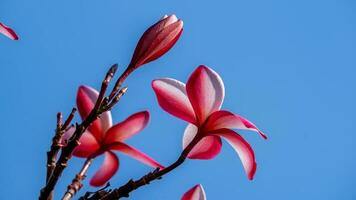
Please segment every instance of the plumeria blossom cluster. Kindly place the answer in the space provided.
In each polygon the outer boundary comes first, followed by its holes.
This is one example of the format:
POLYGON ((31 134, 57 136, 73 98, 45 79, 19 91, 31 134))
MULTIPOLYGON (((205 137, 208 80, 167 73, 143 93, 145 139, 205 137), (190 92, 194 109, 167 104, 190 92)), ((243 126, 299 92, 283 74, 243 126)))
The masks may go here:
MULTIPOLYGON (((186 84, 171 78, 164 78, 153 80, 152 85, 153 90, 156 95, 158 103, 163 110, 176 117, 188 122, 183 137, 183 150, 175 162, 165 167, 146 154, 126 143, 126 140, 144 130, 149 121, 149 111, 142 111, 132 114, 119 123, 113 124, 111 110, 128 88, 120 87, 127 77, 138 68, 159 58, 170 50, 177 42, 183 31, 183 22, 174 15, 165 15, 160 20, 145 31, 138 42, 130 62, 125 70, 117 80, 110 94, 105 96, 108 84, 116 72, 117 66, 111 67, 106 76, 99 91, 89 86, 83 85, 78 88, 76 102, 79 113, 83 123, 67 128, 68 123, 73 119, 73 111, 62 127, 59 117, 57 131, 51 147, 55 152, 48 151, 48 155, 55 155, 50 158, 55 160, 58 149, 54 142, 60 137, 61 154, 58 161, 53 168, 48 164, 47 179, 47 185, 41 190, 40 199, 46 200, 51 199, 51 193, 68 161, 72 155, 87 159, 81 170, 73 180, 64 196, 63 200, 71 199, 82 186, 81 181, 85 178, 87 170, 94 159, 100 156, 105 156, 103 163, 90 180, 90 185, 97 187, 102 186, 110 180, 119 169, 120 163, 117 152, 125 154, 155 169, 137 180, 131 180, 121 187, 109 190, 101 189, 94 193, 88 193, 80 199, 118 199, 122 197, 128 197, 130 192, 149 183, 154 180, 162 178, 165 174, 169 173, 182 164, 187 159, 212 159, 220 153, 222 146, 222 137, 232 146, 239 156, 248 179, 252 180, 256 171, 256 164, 254 152, 250 144, 234 129, 250 130, 258 133, 262 138, 267 139, 266 135, 251 122, 245 118, 226 110, 221 109, 225 94, 224 84, 219 74, 212 69, 204 65, 198 66, 190 76, 186 84)), ((188 190, 182 197, 182 200, 207 200, 203 186, 199 184, 188 190)), ((16 34, 9 28, 0 23, 0 32, 13 39, 17 38, 16 34)))
MULTIPOLYGON (((145 111, 133 114, 125 120, 113 126, 112 121, 111 112, 107 111, 101 115, 101 118, 94 121, 80 139, 80 144, 73 153, 74 156, 88 158, 94 158, 102 154, 105 154, 105 160, 101 167, 90 181, 91 186, 102 186, 115 174, 119 167, 119 160, 116 155, 112 152, 114 150, 119 151, 132 157, 154 168, 162 168, 164 167, 145 154, 126 144, 123 141, 143 130, 149 121, 149 112, 145 111)), ((130 63, 121 77, 122 81, 137 68, 154 60, 160 57, 170 49, 177 41, 183 30, 183 22, 174 15, 165 15, 156 23, 146 30, 138 42, 130 63)), ((82 119, 86 118, 94 107, 99 94, 96 90, 88 86, 82 86, 78 88, 77 97, 77 107, 82 119)), ((70 128, 63 139, 69 139, 74 132, 74 128, 70 128)))

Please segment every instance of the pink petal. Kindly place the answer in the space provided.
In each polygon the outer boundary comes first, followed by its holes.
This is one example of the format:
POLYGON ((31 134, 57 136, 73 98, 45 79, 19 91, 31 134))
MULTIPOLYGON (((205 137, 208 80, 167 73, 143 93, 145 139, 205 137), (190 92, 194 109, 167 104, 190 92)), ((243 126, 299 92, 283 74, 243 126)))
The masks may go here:
POLYGON ((122 122, 115 125, 108 130, 106 134, 104 143, 108 144, 110 143, 119 142, 131 137, 139 132, 145 128, 149 120, 149 113, 146 111, 142 111, 144 112, 139 112, 132 115, 122 122))
POLYGON ((206 196, 205 192, 202 185, 200 184, 199 184, 195 186, 188 191, 184 194, 181 200, 205 200, 207 199, 206 196))
MULTIPOLYGON (((95 138, 89 131, 85 131, 81 137, 79 141, 80 141, 80 143, 75 149, 73 153, 74 156, 79 157, 86 158, 93 155, 96 151, 98 151, 100 147, 99 144, 95 138)), ((71 128, 67 131, 64 134, 62 138, 62 144, 64 145, 66 144, 66 140, 67 142, 73 134, 75 130, 74 126, 73 128, 71 128)))
POLYGON ((74 156, 81 157, 88 157, 92 155, 99 150, 100 147, 99 144, 93 135, 87 131, 81 136, 80 140, 80 145, 78 145, 75 149, 73 153, 74 156))
POLYGON ((232 146, 239 156, 242 162, 245 171, 247 175, 249 180, 252 180, 256 171, 256 165, 255 158, 253 150, 247 141, 246 141, 237 133, 229 129, 222 129, 215 131, 209 133, 219 136, 223 136, 222 137, 227 140, 228 143, 232 146))
POLYGON ((224 98, 224 85, 222 80, 216 72, 209 68, 205 66, 201 65, 195 70, 188 80, 186 88, 189 99, 192 104, 198 120, 201 125, 210 114, 220 109, 224 98))
POLYGON ((167 78, 160 79, 152 81, 152 86, 155 93, 157 97, 158 102, 162 109, 171 114, 179 118, 194 124, 196 123, 195 115, 193 109, 187 96, 185 86, 182 82, 173 79, 167 78))
MULTIPOLYGON (((89 114, 93 108, 98 97, 98 92, 94 89, 88 86, 80 86, 77 93, 77 104, 78 110, 83 120, 84 119, 89 115, 89 114)), ((108 111, 102 114, 101 114, 100 118, 96 120, 89 126, 88 130, 89 130, 100 142, 103 137, 106 130, 112 126, 112 120, 111 113, 112 112, 108 111)))
POLYGON ((105 158, 103 163, 99 169, 90 181, 90 185, 94 186, 95 187, 99 187, 103 185, 110 180, 110 179, 117 171, 119 167, 119 160, 117 156, 112 152, 111 151, 107 151, 106 153, 105 151, 105 158))
MULTIPOLYGON (((194 147, 190 152, 188 155, 188 158, 193 159, 205 159, 203 160, 211 159, 218 155, 220 152, 222 144, 221 140, 219 136, 211 135, 202 138, 194 147)), ((197 133, 197 128, 195 125, 189 124, 185 130, 183 138, 183 149, 190 144, 190 143, 193 139, 197 133)))
POLYGON ((157 162, 156 161, 145 154, 134 148, 128 145, 121 142, 116 142, 116 143, 109 146, 108 148, 112 150, 117 150, 139 161, 145 164, 154 168, 165 168, 157 162))
POLYGON ((9 38, 13 40, 18 40, 18 37, 14 30, 4 24, 0 22, 0 33, 1 33, 9 38))
POLYGON ((265 139, 267 139, 267 136, 261 131, 251 122, 241 116, 232 113, 228 111, 220 110, 222 111, 217 111, 215 112, 208 118, 205 129, 208 131, 216 130, 224 128, 232 129, 236 129, 251 130, 257 132, 265 139))

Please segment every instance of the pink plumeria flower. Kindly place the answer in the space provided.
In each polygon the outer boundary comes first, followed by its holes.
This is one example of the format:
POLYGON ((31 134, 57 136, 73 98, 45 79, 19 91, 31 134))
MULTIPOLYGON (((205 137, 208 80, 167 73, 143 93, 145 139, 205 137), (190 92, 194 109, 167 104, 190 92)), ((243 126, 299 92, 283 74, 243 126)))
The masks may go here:
POLYGON ((130 63, 128 67, 125 72, 125 76, 128 76, 132 71, 141 66, 157 59, 163 55, 171 49, 180 37, 183 31, 183 21, 179 19, 174 15, 169 16, 165 15, 156 23, 150 27, 144 32, 139 41, 136 47, 130 63))
MULTIPOLYGON (((119 167, 119 160, 116 154, 113 153, 115 150, 134 158, 154 168, 162 168, 164 167, 145 154, 134 148, 124 143, 125 140, 136 134, 145 128, 149 120, 149 113, 146 111, 135 113, 120 123, 113 125, 112 122, 111 112, 107 111, 101 115, 101 117, 93 122, 84 133, 80 139, 80 145, 76 147, 75 151, 73 153, 74 156, 86 158, 92 158, 104 154, 105 158, 103 164, 90 181, 91 186, 102 186, 115 174, 119 167)), ((86 86, 80 86, 77 95, 77 105, 79 113, 84 120, 93 108, 98 97, 98 92, 93 88, 86 86)), ((69 139, 76 128, 72 128, 66 132, 64 139, 69 139)))
POLYGON ((202 185, 201 184, 197 184, 199 185, 196 185, 186 192, 181 199, 182 200, 207 200, 205 192, 202 185))
POLYGON ((9 38, 13 40, 18 40, 18 37, 14 30, 4 24, 0 22, 0 33, 1 33, 9 38))
POLYGON ((257 131, 262 137, 266 139, 266 135, 259 130, 254 124, 241 116, 225 110, 220 110, 225 94, 223 81, 217 73, 208 67, 204 66, 199 66, 192 74, 189 78, 186 85, 180 81, 169 78, 158 79, 152 82, 152 86, 157 96, 158 102, 162 109, 171 114, 190 123, 186 128, 183 139, 183 149, 193 140, 196 135, 202 139, 197 143, 187 157, 193 159, 212 159, 220 152, 222 144, 221 137, 223 137, 235 150, 239 156, 249 179, 252 180, 256 169, 256 164, 253 150, 249 144, 237 133, 230 129, 239 129, 257 131))

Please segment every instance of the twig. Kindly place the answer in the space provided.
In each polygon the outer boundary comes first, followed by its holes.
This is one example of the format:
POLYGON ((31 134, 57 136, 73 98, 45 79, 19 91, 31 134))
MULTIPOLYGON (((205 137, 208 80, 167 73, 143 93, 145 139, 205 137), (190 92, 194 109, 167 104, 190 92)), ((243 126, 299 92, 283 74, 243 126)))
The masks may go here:
POLYGON ((58 113, 57 114, 57 124, 55 134, 52 139, 52 143, 50 149, 47 153, 47 169, 46 182, 47 182, 52 173, 53 169, 55 168, 56 160, 56 156, 58 152, 61 147, 60 140, 62 136, 61 130, 62 124, 62 113, 60 112, 58 113))
POLYGON ((96 110, 102 105, 102 102, 104 98, 105 92, 107 88, 109 83, 116 72, 118 67, 118 65, 116 64, 114 64, 107 73, 102 83, 100 92, 98 96, 98 98, 95 105, 93 109, 96 110))
MULTIPOLYGON (((68 126, 71 122, 73 118, 76 111, 76 110, 77 109, 73 108, 70 114, 67 118, 64 124, 62 124, 62 114, 61 112, 57 113, 57 124, 55 134, 53 138, 52 139, 52 143, 50 149, 47 153, 47 164, 46 183, 47 183, 54 170, 56 166, 56 161, 57 155, 60 150, 62 147, 61 140, 64 133, 68 126)), ((48 199, 52 199, 53 194, 51 193, 48 199)))
POLYGON ((111 191, 100 191, 100 193, 96 193, 90 197, 84 198, 84 196, 79 199, 83 200, 114 200, 119 199, 123 197, 129 197, 129 194, 133 191, 145 185, 146 185, 155 180, 160 179, 166 174, 172 171, 182 164, 186 159, 189 153, 200 140, 201 140, 202 136, 199 134, 197 134, 188 146, 182 152, 177 160, 166 168, 159 170, 159 168, 153 171, 148 173, 137 180, 130 180, 124 185, 111 191))
POLYGON ((100 189, 95 192, 86 192, 83 196, 78 199, 81 200, 86 200, 90 197, 91 198, 100 198, 100 197, 105 195, 106 194, 111 191, 110 189, 107 191, 105 190, 109 187, 110 187, 110 182, 108 182, 104 187, 100 189))
POLYGON ((93 161, 93 159, 92 158, 88 158, 85 162, 82 168, 78 174, 77 173, 74 179, 73 179, 71 184, 69 186, 68 184, 67 190, 62 199, 63 200, 70 200, 82 187, 82 182, 85 178, 88 170, 93 161))
POLYGON ((63 123, 62 129, 63 131, 67 130, 68 127, 70 127, 70 124, 74 117, 77 110, 76 108, 73 108, 71 112, 67 118, 64 124, 63 123))
POLYGON ((107 107, 109 107, 104 109, 110 110, 120 99, 127 91, 128 89, 129 88, 125 87, 123 88, 118 92, 107 106, 107 107))
POLYGON ((118 79, 115 84, 108 98, 108 100, 112 100, 114 97, 118 92, 121 87, 122 84, 133 70, 134 70, 134 67, 129 64, 128 66, 118 79))
MULTIPOLYGON (((116 103, 109 104, 110 106, 106 105, 102 103, 97 108, 92 110, 89 114, 81 123, 76 125, 76 128, 72 136, 69 140, 66 146, 62 148, 61 154, 57 162, 52 174, 48 180, 46 186, 42 188, 40 193, 39 200, 47 200, 59 179, 63 171, 66 167, 69 159, 70 159, 75 148, 80 144, 79 140, 82 135, 87 128, 104 112, 111 109, 119 100, 122 95, 114 102, 116 103)), ((103 82, 107 85, 114 75, 117 67, 118 66, 114 65, 109 70, 103 82)), ((108 86, 103 86, 98 94, 104 94, 108 86)), ((102 102, 103 98, 99 99, 99 97, 95 105, 96 105, 98 101, 102 102)))

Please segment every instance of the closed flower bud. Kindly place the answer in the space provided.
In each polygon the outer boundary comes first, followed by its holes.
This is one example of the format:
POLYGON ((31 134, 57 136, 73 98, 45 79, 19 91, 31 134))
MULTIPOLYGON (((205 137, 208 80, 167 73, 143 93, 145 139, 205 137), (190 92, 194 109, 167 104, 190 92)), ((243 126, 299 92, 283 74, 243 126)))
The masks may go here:
POLYGON ((183 21, 179 19, 174 15, 169 16, 165 15, 162 19, 152 26, 146 30, 140 39, 137 45, 132 58, 128 69, 130 72, 135 69, 158 58, 170 50, 179 38, 183 30, 183 21))
POLYGON ((134 70, 143 65, 157 59, 171 49, 176 42, 179 38, 183 30, 183 21, 179 19, 174 15, 169 16, 165 15, 156 23, 150 27, 144 32, 139 41, 136 47, 130 63, 124 72, 120 77, 116 83, 112 93, 110 94, 110 98, 114 98, 113 97, 119 89, 124 81, 134 70))

